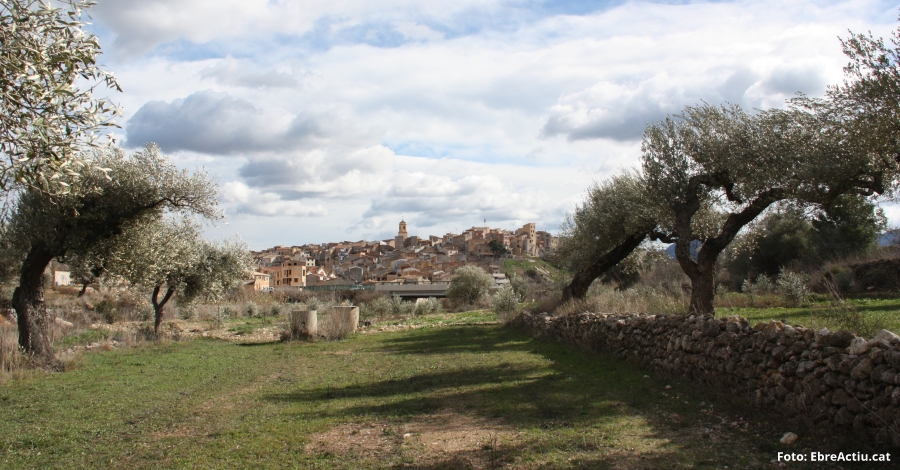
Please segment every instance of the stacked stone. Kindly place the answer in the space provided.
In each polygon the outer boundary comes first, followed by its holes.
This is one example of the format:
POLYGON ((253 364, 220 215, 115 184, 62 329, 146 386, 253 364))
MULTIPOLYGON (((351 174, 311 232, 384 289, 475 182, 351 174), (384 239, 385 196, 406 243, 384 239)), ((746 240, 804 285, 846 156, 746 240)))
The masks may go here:
POLYGON ((790 326, 778 321, 758 324, 752 329, 747 320, 736 316, 718 320, 707 316, 664 316, 636 314, 602 314, 586 313, 557 317, 544 313, 526 313, 514 320, 518 326, 543 339, 565 342, 590 351, 605 351, 630 361, 716 387, 722 391, 741 398, 756 406, 772 409, 789 416, 805 416, 818 426, 831 426, 869 437, 879 443, 900 447, 900 337, 884 329, 869 341, 846 330, 835 332, 790 326))

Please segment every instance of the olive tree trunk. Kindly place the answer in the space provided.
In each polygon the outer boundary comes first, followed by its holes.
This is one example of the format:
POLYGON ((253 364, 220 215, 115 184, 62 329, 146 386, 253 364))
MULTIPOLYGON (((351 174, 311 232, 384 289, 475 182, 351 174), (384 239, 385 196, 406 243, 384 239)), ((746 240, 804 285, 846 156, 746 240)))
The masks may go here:
POLYGON ((162 300, 159 300, 159 294, 161 290, 161 284, 154 287, 151 299, 154 310, 154 333, 157 338, 159 337, 159 332, 164 312, 164 306, 171 298, 176 288, 170 286, 167 288, 162 300))
POLYGON ((646 231, 629 235, 617 246, 597 259, 591 264, 577 272, 570 284, 563 289, 561 301, 564 302, 574 299, 583 299, 594 280, 601 276, 631 254, 647 236, 646 231))
MULTIPOLYGON (((691 255, 690 246, 694 238, 691 226, 692 218, 699 209, 699 197, 676 208, 676 229, 678 236, 676 243, 676 257, 682 269, 690 279, 692 287, 690 308, 689 313, 711 316, 715 314, 714 302, 715 296, 715 274, 718 256, 734 239, 740 230, 754 219, 772 204, 782 199, 784 192, 780 189, 771 189, 761 193, 741 211, 729 214, 716 236, 704 239, 695 261, 691 255)), ((737 202, 740 200, 729 198, 737 202)))
POLYGON ((46 367, 57 367, 57 363, 48 333, 52 321, 46 308, 44 296, 43 274, 53 257, 52 251, 37 247, 32 247, 23 263, 20 273, 19 285, 13 293, 12 306, 16 310, 19 335, 19 344, 32 359, 36 365, 46 367))

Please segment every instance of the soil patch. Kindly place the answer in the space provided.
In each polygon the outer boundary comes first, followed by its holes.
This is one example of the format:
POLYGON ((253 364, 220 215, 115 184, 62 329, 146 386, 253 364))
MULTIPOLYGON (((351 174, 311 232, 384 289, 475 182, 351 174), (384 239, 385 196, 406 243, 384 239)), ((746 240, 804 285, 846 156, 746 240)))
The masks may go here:
POLYGON ((312 435, 304 450, 309 454, 320 454, 324 453, 373 461, 395 460, 399 463, 428 468, 489 468, 501 465, 505 449, 521 444, 519 432, 514 428, 481 418, 445 411, 436 414, 420 415, 409 421, 394 423, 383 421, 376 422, 343 424, 322 433, 312 435))

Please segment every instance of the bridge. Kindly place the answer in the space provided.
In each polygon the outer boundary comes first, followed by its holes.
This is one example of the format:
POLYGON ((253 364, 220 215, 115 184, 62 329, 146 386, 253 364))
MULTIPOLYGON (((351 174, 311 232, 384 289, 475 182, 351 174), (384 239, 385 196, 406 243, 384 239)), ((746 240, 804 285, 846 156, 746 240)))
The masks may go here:
POLYGON ((375 292, 384 292, 391 296, 418 298, 431 297, 446 297, 446 293, 449 287, 449 283, 429 284, 398 284, 389 283, 385 284, 375 284, 375 292))
MULTIPOLYGON (((446 297, 446 292, 449 287, 449 283, 424 284, 409 284, 383 283, 385 284, 365 285, 332 285, 295 287, 296 290, 312 292, 319 291, 349 291, 360 290, 382 292, 390 296, 396 296, 404 298, 446 297)), ((276 290, 292 290, 289 288, 276 288, 276 290)))

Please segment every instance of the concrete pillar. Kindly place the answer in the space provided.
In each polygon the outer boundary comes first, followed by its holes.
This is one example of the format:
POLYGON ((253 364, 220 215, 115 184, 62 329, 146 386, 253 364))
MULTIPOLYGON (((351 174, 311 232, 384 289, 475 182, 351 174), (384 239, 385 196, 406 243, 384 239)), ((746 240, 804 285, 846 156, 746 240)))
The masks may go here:
POLYGON ((354 332, 358 330, 359 314, 359 306, 334 306, 332 309, 332 315, 336 316, 339 322, 349 328, 349 332, 354 332))
POLYGON ((318 333, 317 322, 317 310, 291 310, 291 339, 297 339, 302 336, 307 336, 313 338, 315 338, 318 333))

